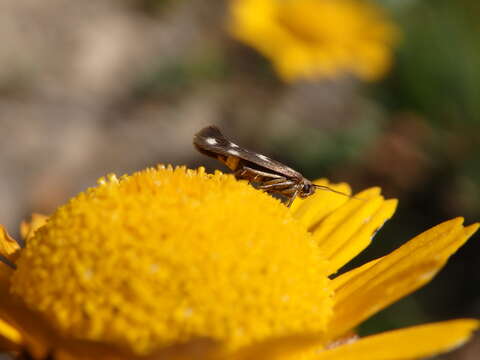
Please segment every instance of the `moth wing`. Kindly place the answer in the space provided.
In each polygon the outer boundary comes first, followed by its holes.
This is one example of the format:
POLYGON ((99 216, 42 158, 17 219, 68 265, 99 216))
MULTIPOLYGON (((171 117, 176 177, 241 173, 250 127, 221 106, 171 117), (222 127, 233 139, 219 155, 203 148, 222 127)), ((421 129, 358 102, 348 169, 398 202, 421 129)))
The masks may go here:
POLYGON ((257 167, 268 169, 277 174, 279 174, 287 177, 300 179, 304 177, 300 173, 293 169, 282 163, 272 159, 264 155, 249 151, 250 150, 244 150, 248 155, 248 161, 257 165, 257 167))
POLYGON ((202 153, 208 156, 216 158, 219 155, 228 156, 232 155, 227 151, 230 147, 231 142, 227 140, 217 127, 212 125, 204 128, 197 133, 194 137, 193 142, 194 146, 202 153))
POLYGON ((200 130, 194 137, 193 143, 198 150, 208 156, 216 158, 220 155, 228 157, 231 156, 237 157, 248 163, 248 166, 258 169, 267 169, 277 174, 289 177, 300 179, 304 177, 300 173, 285 165, 264 155, 245 149, 233 143, 222 134, 218 127, 211 125, 200 130))

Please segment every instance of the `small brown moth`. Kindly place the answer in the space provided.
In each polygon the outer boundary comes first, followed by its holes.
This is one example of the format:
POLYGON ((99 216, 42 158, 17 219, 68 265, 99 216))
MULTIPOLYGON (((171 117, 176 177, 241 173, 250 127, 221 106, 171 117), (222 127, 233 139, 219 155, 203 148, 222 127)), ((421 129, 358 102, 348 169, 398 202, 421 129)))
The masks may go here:
POLYGON ((196 148, 202 153, 218 160, 225 164, 234 174, 236 178, 246 180, 257 185, 256 187, 270 194, 279 194, 285 198, 285 204, 289 207, 297 196, 305 198, 313 194, 317 188, 330 191, 347 196, 349 195, 335 190, 328 187, 314 184, 298 172, 285 165, 266 156, 243 148, 228 140, 221 132, 218 127, 211 125, 200 130, 194 137, 193 143, 196 148))

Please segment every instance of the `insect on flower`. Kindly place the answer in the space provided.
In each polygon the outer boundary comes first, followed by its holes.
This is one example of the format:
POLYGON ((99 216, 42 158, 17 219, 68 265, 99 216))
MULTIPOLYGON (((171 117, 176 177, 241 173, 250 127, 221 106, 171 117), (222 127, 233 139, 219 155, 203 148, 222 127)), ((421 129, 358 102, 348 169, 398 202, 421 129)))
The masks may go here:
POLYGON ((195 135, 193 142, 195 147, 202 153, 218 160, 225 164, 234 174, 237 179, 247 180, 256 185, 257 188, 262 190, 269 194, 277 194, 285 198, 284 203, 289 207, 297 196, 305 198, 315 193, 316 189, 326 190, 350 197, 350 195, 337 191, 328 187, 314 184, 300 173, 285 165, 266 156, 243 148, 227 139, 221 132, 218 127, 212 125, 204 128, 195 135))

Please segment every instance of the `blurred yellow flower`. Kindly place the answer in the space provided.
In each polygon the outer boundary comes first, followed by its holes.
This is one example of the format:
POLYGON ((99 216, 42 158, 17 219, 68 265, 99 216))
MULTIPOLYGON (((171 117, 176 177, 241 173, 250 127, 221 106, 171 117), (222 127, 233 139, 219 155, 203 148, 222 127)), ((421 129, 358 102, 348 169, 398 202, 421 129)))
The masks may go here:
POLYGON ((398 31, 395 26, 376 5, 365 0, 231 0, 229 26, 234 37, 256 49, 271 60, 276 70, 283 79, 288 82, 303 79, 331 78, 346 74, 353 74, 366 81, 372 81, 378 79, 388 71, 392 63, 392 50, 398 37, 398 31))
MULTIPOLYGON (((460 218, 446 222, 418 236, 390 254, 332 279, 332 275, 367 246, 376 232, 394 213, 397 200, 385 200, 377 187, 356 194, 360 201, 321 190, 305 200, 297 199, 290 209, 271 197, 228 175, 183 168, 160 167, 146 170, 118 179, 113 175, 99 181, 99 185, 75 197, 48 218, 37 215, 20 229, 28 245, 23 249, 0 227, 0 254, 17 266, 0 265, 0 349, 35 359, 226 359, 361 359, 378 360, 419 358, 449 350, 467 340, 479 322, 465 319, 408 328, 362 338, 355 336, 354 328, 370 316, 429 281, 448 259, 478 228, 477 224, 464 227, 460 218)), ((347 193, 352 192, 346 184, 330 184, 323 180, 316 183, 347 193)))

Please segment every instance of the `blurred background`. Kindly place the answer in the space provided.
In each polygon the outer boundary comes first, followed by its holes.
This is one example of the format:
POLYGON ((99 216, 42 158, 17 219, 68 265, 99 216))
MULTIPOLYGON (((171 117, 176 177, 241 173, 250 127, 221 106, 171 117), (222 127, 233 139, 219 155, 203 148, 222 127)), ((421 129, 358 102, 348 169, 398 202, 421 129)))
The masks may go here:
MULTIPOLYGON (((226 169, 196 152, 191 143, 193 134, 205 125, 216 124, 239 144, 271 156, 295 168, 310 178, 328 177, 331 181, 348 181, 356 191, 372 186, 381 186, 386 197, 398 197, 401 203, 394 218, 378 233, 374 243, 353 265, 385 254, 419 233, 451 217, 465 216, 467 224, 480 219, 480 13, 479 0, 386 0, 374 2, 369 8, 331 9, 336 16, 325 22, 319 17, 298 15, 298 19, 270 19, 273 24, 256 27, 264 13, 251 4, 236 8, 225 0, 99 0, 90 2, 18 0, 0 2, 0 221, 18 238, 18 223, 33 212, 48 213, 107 173, 127 174, 160 163, 226 169), (288 42, 273 28, 275 20, 300 37, 317 55, 296 64, 288 50, 280 47, 288 42), (355 34, 359 45, 347 43, 340 51, 336 39, 355 34), (349 35, 347 23, 360 24, 349 35), (365 27, 376 27, 374 31, 361 36, 365 27)), ((480 238, 478 234, 457 253, 432 283, 372 318, 360 329, 363 334, 404 326, 459 317, 480 317, 480 238)), ((461 360, 480 359, 480 341, 478 337, 466 347, 440 358, 461 360)))

